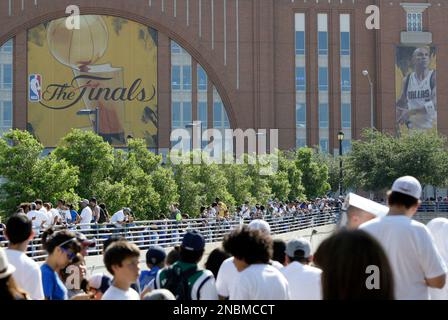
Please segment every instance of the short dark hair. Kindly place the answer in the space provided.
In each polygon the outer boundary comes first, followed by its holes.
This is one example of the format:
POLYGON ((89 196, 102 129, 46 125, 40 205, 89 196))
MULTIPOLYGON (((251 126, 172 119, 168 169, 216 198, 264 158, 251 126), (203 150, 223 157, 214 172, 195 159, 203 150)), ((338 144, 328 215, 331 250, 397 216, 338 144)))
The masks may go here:
POLYGON ((294 261, 298 262, 303 264, 311 262, 311 260, 308 256, 308 258, 303 257, 305 256, 305 252, 304 251, 299 249, 299 250, 294 251, 294 256, 292 257, 288 255, 288 257, 291 262, 294 261))
POLYGON ((240 260, 244 260, 249 265, 257 263, 269 263, 273 253, 273 242, 270 236, 258 230, 251 230, 245 224, 225 236, 223 243, 224 250, 240 260))
POLYGON ((41 199, 37 199, 33 202, 37 205, 41 205, 42 206, 43 205, 43 201, 41 199))
POLYGON ((378 241, 364 231, 359 230, 342 230, 337 232, 322 242, 314 256, 314 262, 322 271, 321 279, 322 283, 322 292, 324 300, 394 300, 394 286, 392 270, 384 250, 378 241), (379 290, 369 290, 366 285, 366 274, 367 266, 378 266, 381 286, 379 290))
POLYGON ((167 255, 165 261, 166 265, 171 265, 173 264, 180 259, 180 246, 175 246, 167 255))
POLYGON ((6 224, 6 234, 10 243, 13 244, 18 244, 23 242, 29 238, 32 232, 32 223, 30 219, 24 214, 18 213, 20 214, 13 214, 8 220, 6 224))
POLYGON ((388 203, 390 206, 395 205, 401 205, 405 206, 406 210, 418 204, 419 200, 413 197, 399 192, 393 191, 392 191, 388 193, 388 203))
POLYGON ((215 248, 209 255, 207 260, 205 264, 206 269, 210 270, 212 272, 216 280, 220 267, 225 260, 231 256, 227 253, 227 252, 220 248, 215 248))
POLYGON ((114 273, 112 267, 113 265, 117 265, 121 267, 122 262, 126 259, 132 257, 140 257, 140 250, 136 245, 125 240, 121 240, 113 243, 109 246, 105 252, 103 259, 105 265, 108 271, 113 275, 114 273))
POLYGON ((111 244, 118 241, 124 241, 125 239, 124 237, 120 236, 113 235, 106 239, 103 243, 103 254, 111 244))
POLYGON ((273 241, 273 257, 272 259, 279 262, 279 263, 284 264, 285 260, 285 255, 286 245, 285 241, 284 241, 280 239, 276 239, 274 240, 273 241))

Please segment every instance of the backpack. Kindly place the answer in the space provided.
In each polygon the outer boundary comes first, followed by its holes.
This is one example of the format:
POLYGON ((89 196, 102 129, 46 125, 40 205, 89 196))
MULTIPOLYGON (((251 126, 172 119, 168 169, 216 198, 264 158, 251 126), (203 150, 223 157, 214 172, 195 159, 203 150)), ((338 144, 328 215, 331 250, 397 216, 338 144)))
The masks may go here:
MULTIPOLYGON (((182 271, 180 267, 173 265, 163 271, 164 275, 164 279, 160 281, 160 287, 171 291, 176 298, 176 300, 187 301, 192 301, 191 290, 195 280, 199 278, 202 273, 202 270, 198 270, 196 266, 192 268, 182 271), (194 280, 190 283, 190 279, 194 280)), ((155 280, 155 286, 157 286, 157 282, 155 280)))

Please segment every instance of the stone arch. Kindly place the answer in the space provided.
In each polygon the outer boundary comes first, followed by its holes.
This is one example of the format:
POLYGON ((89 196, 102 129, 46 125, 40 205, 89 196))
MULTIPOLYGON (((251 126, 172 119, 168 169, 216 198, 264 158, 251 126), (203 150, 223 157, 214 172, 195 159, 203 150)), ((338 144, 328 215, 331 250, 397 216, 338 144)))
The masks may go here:
MULTIPOLYGON (((211 50, 202 45, 197 35, 189 41, 187 39, 185 28, 178 23, 168 26, 168 22, 161 19, 158 15, 150 13, 146 16, 122 9, 102 7, 86 7, 82 6, 82 15, 94 14, 97 15, 109 15, 123 18, 151 27, 167 36, 175 41, 185 49, 205 70, 209 78, 216 88, 222 100, 223 104, 228 116, 231 128, 239 128, 238 120, 235 113, 235 104, 231 101, 236 101, 236 97, 233 93, 233 86, 227 78, 225 69, 221 64, 214 60, 211 50)), ((56 10, 49 12, 26 19, 20 16, 16 20, 15 26, 0 33, 0 46, 1 46, 19 33, 27 30, 47 21, 66 17, 65 10, 56 10)))

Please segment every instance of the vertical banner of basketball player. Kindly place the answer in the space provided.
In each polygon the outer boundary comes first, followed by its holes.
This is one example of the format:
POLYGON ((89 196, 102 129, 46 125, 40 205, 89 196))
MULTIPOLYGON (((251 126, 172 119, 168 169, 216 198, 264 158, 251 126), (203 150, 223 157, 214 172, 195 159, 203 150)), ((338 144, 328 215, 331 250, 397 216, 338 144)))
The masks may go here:
POLYGON ((99 123, 99 134, 115 147, 126 146, 126 139, 129 135, 146 140, 148 147, 157 148, 158 121, 157 116, 157 31, 151 28, 129 20, 117 17, 96 15, 82 15, 80 19, 80 29, 67 30, 64 18, 47 22, 28 30, 28 70, 29 88, 27 129, 46 147, 56 147, 62 137, 73 128, 95 131, 97 120, 99 123), (96 108, 99 108, 99 121, 96 117, 96 108))
POLYGON ((406 128, 409 129, 437 129, 437 123, 436 58, 436 48, 427 46, 415 47, 410 47, 398 46, 396 52, 396 64, 395 68, 396 80, 396 119, 397 131, 399 132, 406 128))

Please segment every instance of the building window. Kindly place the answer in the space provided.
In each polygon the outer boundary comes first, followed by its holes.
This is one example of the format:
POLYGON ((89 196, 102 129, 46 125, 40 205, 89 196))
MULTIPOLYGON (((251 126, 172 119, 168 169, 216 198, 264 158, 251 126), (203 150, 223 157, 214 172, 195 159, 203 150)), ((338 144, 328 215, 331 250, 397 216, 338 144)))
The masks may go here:
POLYGON ((306 89, 306 61, 305 28, 305 13, 295 13, 295 52, 296 56, 295 63, 295 77, 296 99, 296 147, 300 148, 306 146, 307 142, 306 137, 306 131, 307 125, 306 118, 307 112, 306 89))
POLYGON ((350 32, 342 32, 341 30, 341 55, 350 55, 350 32))
POLYGON ((319 86, 319 90, 328 90, 328 68, 326 67, 319 67, 318 72, 319 86))
POLYGON ((198 116, 198 120, 201 121, 201 125, 202 129, 206 129, 207 127, 208 120, 207 111, 207 102, 198 102, 198 110, 197 112, 198 116))
POLYGON ((305 55, 305 32, 303 31, 296 31, 296 55, 305 55))
POLYGON ((342 67, 341 70, 341 87, 342 91, 350 91, 351 89, 350 71, 350 67, 342 67))
POLYGON ((350 129, 351 127, 351 105, 349 104, 342 104, 341 107, 341 118, 342 128, 346 129, 350 129))
POLYGON ((180 66, 173 65, 171 70, 171 86, 172 90, 180 90, 181 88, 181 82, 180 78, 181 70, 180 66))
POLYGON ((198 87, 198 91, 207 91, 208 85, 208 80, 207 75, 204 69, 199 65, 198 64, 197 71, 197 77, 198 81, 197 85, 198 87))
POLYGON ((328 113, 328 104, 320 104, 319 107, 319 128, 328 128, 329 126, 328 113))
POLYGON ((13 89, 13 40, 9 40, 0 47, 0 136, 7 131, 12 128, 13 116, 12 87, 13 89))
POLYGON ((306 105, 300 103, 296 104, 296 127, 299 128, 306 128, 306 111, 305 106, 306 105))
POLYGON ((328 143, 328 139, 320 139, 320 150, 323 152, 328 153, 329 147, 328 143))
POLYGON ((305 68, 306 67, 296 67, 296 91, 305 91, 306 87, 305 68))
POLYGON ((182 121, 181 114, 181 103, 179 102, 173 102, 172 105, 172 127, 175 128, 181 128, 182 121))
POLYGON ((191 66, 189 65, 185 65, 187 66, 183 66, 182 70, 183 74, 182 77, 183 81, 182 88, 184 90, 191 90, 192 86, 191 85, 192 79, 191 70, 191 66))
POLYGON ((173 41, 171 41, 171 54, 181 54, 182 52, 182 47, 181 49, 180 45, 173 41))
POLYGON ((318 54, 321 55, 327 55, 328 53, 328 32, 324 31, 319 31, 318 34, 318 54))
POLYGON ((407 31, 414 32, 422 32, 423 30, 423 14, 421 13, 408 13, 407 16, 407 31))

